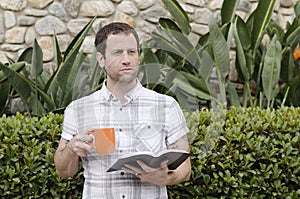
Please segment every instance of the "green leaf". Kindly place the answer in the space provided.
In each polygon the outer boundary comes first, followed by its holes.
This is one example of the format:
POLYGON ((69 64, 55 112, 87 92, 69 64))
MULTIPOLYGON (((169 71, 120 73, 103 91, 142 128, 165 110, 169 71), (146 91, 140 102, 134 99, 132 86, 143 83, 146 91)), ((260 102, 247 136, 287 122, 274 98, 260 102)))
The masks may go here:
POLYGON ((162 17, 160 17, 159 20, 159 24, 166 30, 172 30, 177 32, 181 32, 181 30, 174 21, 168 18, 162 17))
POLYGON ((96 58, 96 49, 94 49, 93 53, 90 58, 91 61, 90 62, 89 66, 91 77, 89 84, 91 89, 91 91, 93 91, 97 90, 99 86, 100 80, 105 78, 105 73, 103 69, 98 65, 98 62, 96 58))
POLYGON ((175 89, 173 88, 177 88, 177 87, 193 96, 196 96, 202 99, 209 100, 214 99, 210 94, 202 90, 194 88, 191 85, 188 81, 177 78, 175 78, 173 82, 174 84, 170 90, 174 92, 175 92, 175 89))
MULTIPOLYGON (((246 41, 250 41, 250 37, 249 40, 245 39, 245 35, 249 35, 247 33, 246 25, 238 16, 235 22, 235 24, 234 33, 236 45, 236 54, 238 63, 237 66, 237 70, 242 72, 241 73, 240 76, 241 74, 243 80, 248 81, 250 80, 250 74, 248 70, 246 59, 244 52, 244 49, 243 44, 245 45, 246 42, 243 43, 241 40, 246 41), (246 31, 242 31, 239 29, 242 29, 246 31), (239 30, 241 31, 238 31, 239 30)), ((248 47, 246 46, 245 46, 246 48, 248 47)), ((250 47, 250 42, 249 45, 250 47)))
POLYGON ((278 40, 282 43, 284 43, 284 39, 285 35, 284 31, 275 21, 271 19, 271 20, 267 28, 268 28, 268 30, 270 37, 272 37, 276 34, 278 38, 278 40))
POLYGON ((68 78, 72 70, 73 65, 75 61, 81 46, 92 25, 96 18, 95 16, 78 34, 72 41, 70 45, 68 47, 65 53, 65 58, 64 60, 55 72, 53 76, 52 76, 47 84, 46 89, 48 94, 53 98, 57 105, 58 104, 63 104, 64 99, 60 92, 60 91, 64 91, 67 84, 68 78))
MULTIPOLYGON (((16 62, 18 63, 14 63, 8 66, 10 69, 18 72, 22 70, 26 65, 25 62, 16 62)), ((0 70, 0 83, 1 83, 7 80, 7 78, 3 71, 0 70)))
MULTIPOLYGON (((24 99, 28 99, 30 96, 31 86, 30 88, 29 81, 31 81, 27 79, 22 75, 17 72, 11 68, 5 65, 0 62, 0 68, 12 84, 15 89, 20 93, 22 98, 24 99)), ((24 64, 23 62, 22 64, 24 64)))
POLYGON ((287 38, 287 41, 286 41, 288 45, 290 45, 292 49, 295 49, 298 44, 299 46, 300 36, 300 23, 299 21, 298 27, 292 32, 291 32, 287 38))
POLYGON ((54 36, 54 43, 56 55, 57 66, 60 66, 63 60, 62 52, 61 52, 57 36, 55 34, 54 36))
POLYGON ((253 28, 251 33, 252 39, 251 37, 252 48, 255 56, 255 54, 256 50, 261 42, 263 36, 268 23, 270 22, 273 11, 274 10, 275 0, 260 0, 256 9, 253 13, 253 18, 254 16, 253 23, 253 28))
POLYGON ((297 74, 296 67, 297 67, 295 64, 294 59, 291 48, 289 47, 285 47, 282 51, 281 68, 280 76, 280 80, 283 82, 291 82, 294 77, 294 74, 297 74))
MULTIPOLYGON (((37 93, 41 96, 41 100, 46 103, 49 108, 49 110, 53 110, 55 108, 55 104, 54 103, 48 95, 36 86, 36 84, 29 79, 28 79, 23 75, 13 70, 9 67, 4 65, 0 62, 0 68, 4 73, 7 77, 9 81, 14 88, 16 90, 23 101, 27 110, 29 111, 28 104, 28 103, 31 98, 32 92, 37 91, 37 93)), ((41 102, 37 100, 36 102, 41 103, 41 102)))
POLYGON ((31 63, 32 61, 33 48, 31 47, 27 48, 26 48, 22 53, 18 59, 17 63, 18 62, 20 62, 24 61, 28 63, 31 63))
POLYGON ((281 57, 281 52, 282 50, 280 42, 278 41, 276 36, 274 36, 267 50, 266 55, 264 59, 264 63, 262 75, 263 92, 266 97, 268 101, 268 105, 270 105, 270 101, 274 98, 274 89, 279 80, 280 75, 281 57))
POLYGON ((184 53, 177 48, 172 42, 171 40, 170 42, 170 37, 167 35, 163 33, 166 33, 162 31, 158 33, 157 32, 153 32, 152 35, 153 39, 156 41, 157 45, 158 46, 153 46, 155 47, 168 52, 175 60, 179 59, 183 59, 181 58, 184 57, 184 53))
MULTIPOLYGON (((82 63, 86 57, 87 56, 82 53, 84 52, 79 52, 74 62, 69 75, 67 78, 66 84, 63 90, 62 91, 61 96, 64 96, 60 101, 59 107, 66 107, 72 100, 76 100, 74 99, 73 98, 73 94, 72 96, 73 90, 73 89, 77 88, 73 85, 75 85, 82 80, 78 80, 80 73, 79 75, 79 71, 82 65, 82 63)), ((81 91, 78 92, 82 92, 82 89, 81 91)), ((75 90, 74 93, 76 92, 75 90)))
POLYGON ((10 90, 11 86, 11 84, 7 81, 3 83, 0 83, 0 116, 3 113, 4 109, 6 106, 9 95, 10 90))
POLYGON ((152 50, 147 44, 146 42, 143 42, 143 51, 144 57, 143 64, 141 67, 142 72, 143 70, 144 76, 143 74, 143 79, 141 80, 142 84, 147 84, 157 83, 160 77, 160 69, 161 65, 152 50))
POLYGON ((230 66, 229 51, 226 40, 225 39, 220 29, 217 25, 216 22, 213 17, 211 17, 209 23, 209 32, 210 30, 209 40, 213 50, 214 59, 217 70, 219 71, 221 76, 224 78, 228 75, 230 66))
POLYGON ((201 74, 191 74, 187 72, 182 71, 181 70, 179 74, 183 76, 189 83, 193 88, 201 90, 201 91, 207 93, 205 94, 210 95, 210 91, 209 83, 203 78, 201 74))
POLYGON ((36 39, 35 38, 34 43, 32 58, 32 61, 31 74, 35 81, 38 77, 43 71, 43 53, 40 46, 39 45, 36 39))
POLYGON ((224 0, 223 3, 221 10, 221 14, 222 22, 223 25, 227 23, 232 22, 234 18, 237 6, 239 2, 239 0, 224 0))
POLYGON ((239 97, 235 88, 232 83, 233 82, 228 81, 228 89, 229 95, 230 105, 236 107, 240 107, 241 105, 239 98, 239 97))
POLYGON ((186 13, 180 5, 176 0, 162 0, 162 1, 165 6, 165 7, 170 13, 180 28, 183 33, 187 35, 190 33, 191 29, 191 28, 188 17, 186 13))
MULTIPOLYGON (((36 39, 34 41, 34 45, 33 49, 32 58, 31 75, 33 80, 36 84, 38 86, 42 86, 38 84, 38 78, 41 74, 43 71, 43 54, 41 48, 38 43, 36 39)), ((37 89, 35 89, 31 92, 34 92, 31 96, 29 101, 31 105, 32 109, 32 113, 36 115, 42 115, 46 112, 45 109, 38 99, 38 94, 37 89)))

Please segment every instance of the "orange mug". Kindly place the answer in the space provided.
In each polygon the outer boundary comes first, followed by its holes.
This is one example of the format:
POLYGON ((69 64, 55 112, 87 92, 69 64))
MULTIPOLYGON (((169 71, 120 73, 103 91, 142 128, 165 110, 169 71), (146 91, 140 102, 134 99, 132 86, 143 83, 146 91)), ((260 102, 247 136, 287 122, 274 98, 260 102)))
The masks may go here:
POLYGON ((92 133, 90 133, 94 136, 95 146, 96 151, 100 154, 111 154, 115 152, 115 133, 114 128, 101 128, 97 129, 94 129, 92 133))

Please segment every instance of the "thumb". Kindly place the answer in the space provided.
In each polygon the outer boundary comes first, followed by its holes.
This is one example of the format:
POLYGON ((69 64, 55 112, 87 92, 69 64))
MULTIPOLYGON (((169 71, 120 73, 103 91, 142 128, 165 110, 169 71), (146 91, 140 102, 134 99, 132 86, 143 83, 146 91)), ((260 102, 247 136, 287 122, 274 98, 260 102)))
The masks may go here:
POLYGON ((167 168, 169 160, 165 160, 161 162, 161 168, 167 168))

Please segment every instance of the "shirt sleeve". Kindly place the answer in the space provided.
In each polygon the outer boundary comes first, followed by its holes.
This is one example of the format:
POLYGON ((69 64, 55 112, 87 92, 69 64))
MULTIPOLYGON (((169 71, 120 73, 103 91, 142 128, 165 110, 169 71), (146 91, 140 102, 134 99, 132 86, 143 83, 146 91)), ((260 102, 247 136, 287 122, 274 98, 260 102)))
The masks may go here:
POLYGON ((166 144, 169 145, 175 142, 183 136, 187 134, 189 130, 187 127, 186 123, 185 118, 181 109, 179 105, 176 101, 176 100, 172 98, 172 102, 171 102, 170 106, 168 106, 166 114, 166 129, 165 129, 167 133, 166 144))
POLYGON ((78 130, 75 115, 74 109, 71 103, 65 110, 64 114, 64 118, 62 130, 62 138, 66 139, 67 140, 71 140, 78 132, 78 130))

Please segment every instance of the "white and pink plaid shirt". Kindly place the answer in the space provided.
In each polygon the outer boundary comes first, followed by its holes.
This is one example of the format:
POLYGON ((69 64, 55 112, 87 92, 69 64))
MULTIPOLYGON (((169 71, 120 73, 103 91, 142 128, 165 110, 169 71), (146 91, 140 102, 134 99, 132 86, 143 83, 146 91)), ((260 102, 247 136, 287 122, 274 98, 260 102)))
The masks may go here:
POLYGON ((96 128, 114 127, 115 131, 116 143, 116 150, 114 154, 108 155, 99 155, 93 148, 88 156, 81 157, 83 163, 85 180, 83 194, 83 198, 95 198, 112 199, 116 198, 139 199, 158 199, 168 198, 167 194, 167 190, 165 186, 157 186, 149 183, 143 182, 138 178, 133 175, 123 171, 105 172, 118 158, 125 154, 141 151, 160 151, 176 141, 188 132, 183 114, 177 102, 172 97, 158 93, 143 87, 137 79, 137 85, 126 95, 127 103, 123 104, 103 85, 102 89, 90 95, 74 101, 66 108, 64 117, 62 137, 68 140, 72 139, 74 135, 96 128))

